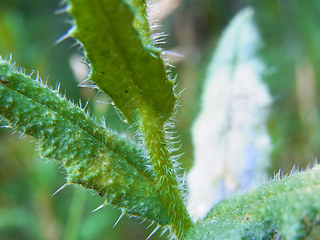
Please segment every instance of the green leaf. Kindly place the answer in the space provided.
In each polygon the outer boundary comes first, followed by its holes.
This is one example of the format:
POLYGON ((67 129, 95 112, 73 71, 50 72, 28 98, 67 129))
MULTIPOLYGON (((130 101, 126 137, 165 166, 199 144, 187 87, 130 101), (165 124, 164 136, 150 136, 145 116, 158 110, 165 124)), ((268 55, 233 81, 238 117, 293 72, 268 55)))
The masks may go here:
POLYGON ((20 130, 25 134, 30 135, 39 140, 41 156, 57 160, 65 167, 67 174, 67 184, 77 184, 93 190, 106 199, 106 203, 110 203, 121 209, 125 213, 153 220, 162 225, 169 224, 169 219, 157 193, 152 170, 147 166, 152 164, 143 151, 135 144, 119 137, 116 133, 110 133, 103 127, 98 125, 80 108, 60 96, 58 91, 52 90, 42 84, 19 72, 8 61, 0 60, 0 114, 10 122, 10 127, 20 130))
POLYGON ((191 231, 186 239, 194 240, 211 239, 278 239, 279 236, 284 239, 303 239, 308 236, 313 227, 320 222, 320 177, 320 166, 317 165, 311 169, 302 173, 296 173, 282 179, 276 179, 266 184, 255 190, 251 190, 244 194, 232 197, 222 201, 214 207, 205 219, 197 223, 196 227, 191 231))
POLYGON ((89 78, 97 84, 99 88, 109 95, 112 99, 114 104, 123 114, 129 123, 133 124, 139 127, 141 124, 141 118, 146 115, 152 115, 159 119, 163 122, 167 120, 172 114, 176 98, 173 92, 173 80, 168 80, 167 75, 161 55, 161 50, 153 46, 151 39, 146 17, 146 1, 103 0, 70 0, 71 5, 70 12, 74 18, 75 24, 68 34, 77 38, 84 47, 86 56, 89 61, 91 70, 89 78))
POLYGON ((173 90, 174 82, 169 78, 165 68, 165 64, 161 57, 161 49, 157 49, 152 43, 148 23, 146 17, 146 2, 142 0, 127 1, 123 0, 69 0, 70 4, 69 11, 74 18, 75 24, 68 34, 78 39, 84 48, 86 56, 90 64, 90 79, 96 83, 98 87, 110 96, 114 104, 123 113, 129 124, 133 125, 141 132, 152 163, 157 191, 162 203, 169 217, 173 235, 179 239, 183 238, 188 229, 192 227, 192 223, 185 206, 178 184, 169 149, 170 144, 166 138, 164 127, 165 123, 172 115, 176 99, 173 90))

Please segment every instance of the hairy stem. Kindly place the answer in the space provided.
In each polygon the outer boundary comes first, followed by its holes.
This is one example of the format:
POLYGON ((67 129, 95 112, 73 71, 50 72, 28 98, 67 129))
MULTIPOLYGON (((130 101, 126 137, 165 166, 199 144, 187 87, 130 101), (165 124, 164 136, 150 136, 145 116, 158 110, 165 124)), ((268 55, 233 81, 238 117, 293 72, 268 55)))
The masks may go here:
MULTIPOLYGON (((172 161, 169 153, 164 131, 164 123, 161 121, 148 121, 146 118, 141 121, 145 124, 141 125, 141 130, 145 138, 146 145, 149 151, 155 177, 155 181, 157 184, 157 191, 163 206, 165 207, 171 223, 172 231, 178 239, 184 239, 185 235, 193 226, 182 197, 178 184, 176 174, 174 170, 172 161)), ((157 119, 154 117, 148 116, 152 119, 157 119)))
MULTIPOLYGON (((153 46, 145 11, 146 5, 144 0, 129 1, 125 0, 95 0, 90 2, 83 0, 70 0, 71 7, 70 12, 76 21, 73 29, 69 35, 77 38, 84 47, 86 56, 90 63, 91 72, 89 78, 96 83, 98 87, 112 98, 114 104, 123 114, 128 122, 142 133, 147 147, 154 173, 154 181, 158 197, 165 209, 165 213, 169 218, 169 224, 172 228, 173 234, 180 239, 184 238, 185 233, 193 226, 187 211, 177 183, 176 176, 167 146, 165 137, 164 124, 172 115, 177 96, 173 92, 174 81, 168 75, 161 57, 161 50, 153 46)), ((164 223, 157 222, 161 225, 164 223)))

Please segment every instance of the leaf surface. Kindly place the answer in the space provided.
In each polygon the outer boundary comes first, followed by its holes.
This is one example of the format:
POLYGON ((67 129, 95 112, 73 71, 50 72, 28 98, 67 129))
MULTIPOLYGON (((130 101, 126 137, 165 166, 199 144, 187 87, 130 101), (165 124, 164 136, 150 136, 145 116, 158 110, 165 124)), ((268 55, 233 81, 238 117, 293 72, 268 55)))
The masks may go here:
POLYGON ((198 223, 195 228, 191 230, 187 238, 191 240, 214 239, 278 239, 279 236, 284 239, 305 239, 315 225, 319 224, 320 206, 320 167, 317 165, 311 169, 301 173, 296 173, 280 180, 276 179, 266 184, 255 190, 249 191, 244 194, 232 197, 222 201, 213 208, 206 218, 198 223))
POLYGON ((129 123, 140 126, 142 115, 152 115, 164 122, 172 115, 173 110, 176 98, 173 92, 173 81, 167 79, 167 73, 164 66, 164 62, 160 56, 162 51, 155 47, 152 43, 146 17, 146 5, 145 1, 101 0, 70 0, 71 6, 70 11, 75 21, 75 26, 69 33, 78 39, 84 48, 87 59, 89 60, 91 71, 89 78, 97 84, 99 88, 109 95, 112 99, 114 104, 123 114, 129 123))
POLYGON ((165 226, 169 221, 165 210, 157 194, 152 170, 148 167, 151 163, 142 150, 134 143, 121 138, 117 134, 108 132, 105 128, 99 126, 81 109, 60 96, 58 92, 50 89, 42 84, 19 72, 9 62, 0 60, 0 114, 10 122, 10 127, 17 129, 37 139, 40 143, 40 152, 41 156, 57 160, 66 168, 68 184, 78 184, 86 188, 91 189, 105 197, 107 203, 112 204, 121 209, 126 213, 153 220, 165 226))

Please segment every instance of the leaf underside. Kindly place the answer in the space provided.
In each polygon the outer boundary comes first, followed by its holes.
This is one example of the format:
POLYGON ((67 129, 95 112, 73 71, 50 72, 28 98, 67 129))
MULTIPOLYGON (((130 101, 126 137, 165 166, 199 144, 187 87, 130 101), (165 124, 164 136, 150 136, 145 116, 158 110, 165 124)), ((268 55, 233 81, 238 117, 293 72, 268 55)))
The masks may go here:
POLYGON ((91 71, 89 78, 96 83, 98 87, 112 98, 114 104, 123 114, 129 123, 140 127, 142 115, 149 114, 165 122, 172 114, 176 98, 173 92, 173 80, 168 80, 168 75, 164 66, 164 62, 160 56, 162 51, 152 44, 148 23, 146 17, 146 5, 145 1, 102 0, 70 0, 71 5, 70 12, 74 18, 75 22, 73 29, 69 32, 71 36, 76 37, 85 49, 85 53, 90 65, 91 71))

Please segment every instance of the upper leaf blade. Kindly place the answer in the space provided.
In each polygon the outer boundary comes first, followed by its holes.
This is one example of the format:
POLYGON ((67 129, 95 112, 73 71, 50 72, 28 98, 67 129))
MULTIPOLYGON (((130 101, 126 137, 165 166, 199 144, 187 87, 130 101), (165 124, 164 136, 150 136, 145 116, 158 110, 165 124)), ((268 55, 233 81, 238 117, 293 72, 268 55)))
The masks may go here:
POLYGON ((141 117, 147 111, 164 122, 172 115, 173 110, 176 98, 173 92, 173 81, 168 80, 166 71, 164 66, 164 62, 160 56, 161 51, 153 46, 148 40, 149 33, 147 28, 145 16, 141 14, 145 9, 145 2, 116 0, 95 0, 91 1, 81 0, 70 0, 71 5, 70 11, 75 21, 75 26, 71 34, 79 40, 85 49, 86 56, 90 63, 91 72, 90 79, 96 83, 98 87, 111 97, 115 106, 119 108, 129 123, 135 124, 139 126, 141 117))

